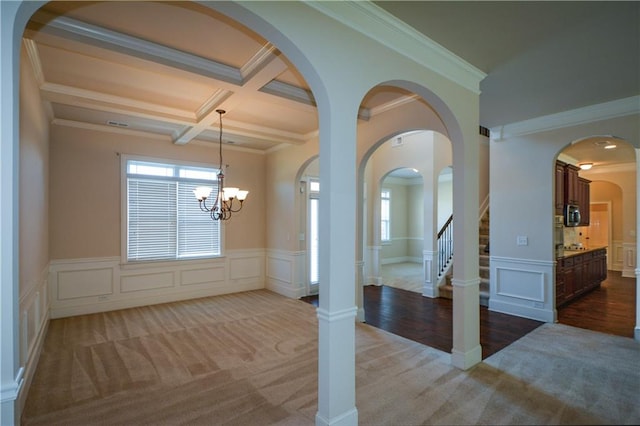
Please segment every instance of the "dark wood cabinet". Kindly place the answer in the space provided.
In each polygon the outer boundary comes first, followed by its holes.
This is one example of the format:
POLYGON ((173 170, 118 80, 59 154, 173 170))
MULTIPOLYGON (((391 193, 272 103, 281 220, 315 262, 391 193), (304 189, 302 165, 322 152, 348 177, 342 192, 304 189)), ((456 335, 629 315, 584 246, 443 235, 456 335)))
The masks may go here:
POLYGON ((593 250, 587 250, 582 253, 574 254, 558 259, 556 270, 556 307, 564 304, 597 287, 606 279, 607 275, 606 252, 605 248, 593 250))
POLYGON ((581 220, 579 226, 588 226, 590 222, 590 185, 591 181, 578 176, 577 183, 577 190, 578 196, 577 203, 579 207, 581 215, 581 220))
POLYGON ((562 215, 564 207, 565 201, 564 186, 565 163, 558 161, 557 160, 555 168, 555 215, 562 215))
POLYGON ((565 167, 564 188, 565 204, 577 204, 579 195, 578 182, 578 167, 570 164, 566 164, 565 167))
POLYGON ((578 205, 580 209, 581 219, 579 226, 588 226, 590 222, 590 181, 579 176, 579 167, 556 160, 555 173, 555 215, 564 215, 564 205, 569 204, 578 205))

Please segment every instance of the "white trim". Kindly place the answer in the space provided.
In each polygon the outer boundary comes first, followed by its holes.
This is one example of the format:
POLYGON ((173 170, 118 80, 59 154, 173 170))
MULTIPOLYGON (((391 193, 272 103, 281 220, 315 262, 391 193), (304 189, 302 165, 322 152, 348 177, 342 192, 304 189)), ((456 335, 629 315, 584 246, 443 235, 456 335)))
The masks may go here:
POLYGON ((14 401, 17 399, 22 387, 24 381, 23 377, 24 373, 24 368, 20 367, 17 373, 15 378, 9 381, 2 383, 2 387, 0 387, 0 404, 5 404, 5 403, 14 401))
POLYGON ((480 93, 480 82, 485 78, 487 74, 452 53, 434 41, 422 34, 373 3, 356 1, 324 2, 305 0, 307 5, 380 43, 429 69, 443 77, 477 94, 480 93))
POLYGON ((544 116, 491 128, 490 131, 492 141, 500 141, 519 136, 558 129, 567 127, 576 126, 588 123, 636 114, 640 113, 640 95, 635 96, 602 103, 544 116))
POLYGON ((636 260, 636 243, 630 243, 625 242, 623 245, 623 264, 622 277, 635 278, 636 260))
POLYGON ((32 20, 42 24, 45 31, 55 33, 52 29, 65 33, 65 38, 73 40, 79 40, 102 46, 108 46, 112 50, 129 54, 133 53, 140 57, 177 68, 202 75, 217 78, 238 85, 242 85, 242 78, 240 70, 205 58, 142 39, 107 29, 102 27, 67 17, 53 15, 40 11, 33 15, 32 20))
POLYGON ((474 278, 466 280, 463 280, 452 278, 451 283, 453 287, 466 288, 466 287, 479 286, 481 280, 479 276, 478 278, 474 278))
POLYGON ((556 260, 537 260, 531 259, 515 258, 495 256, 490 256, 490 262, 494 262, 512 263, 521 265, 526 264, 530 265, 547 266, 552 266, 552 267, 556 264, 556 260))
POLYGON ((306 285, 307 279, 305 275, 306 269, 306 251, 289 251, 274 249, 270 249, 266 251, 266 270, 265 275, 266 277, 265 288, 287 297, 296 299, 308 295, 306 285))
POLYGON ((245 250, 230 250, 225 257, 209 260, 148 263, 139 265, 135 268, 123 268, 118 257, 58 260, 51 263, 49 289, 51 295, 50 318, 58 318, 82 314, 87 314, 181 300, 247 291, 265 288, 265 249, 247 249, 245 250))
POLYGON ((422 263, 423 259, 422 259, 418 257, 404 256, 400 256, 402 257, 397 257, 381 259, 380 262, 381 265, 395 264, 400 263, 422 263))
POLYGON ((476 365, 482 361, 482 348, 480 344, 475 347, 467 352, 462 352, 452 348, 451 357, 451 365, 462 370, 466 370, 476 365))
POLYGON ((319 320, 331 323, 348 319, 356 317, 358 308, 354 306, 355 307, 346 308, 341 310, 333 311, 329 311, 325 309, 321 308, 317 308, 317 316, 319 320))
POLYGON ((490 287, 489 310, 546 322, 554 322, 556 317, 555 300, 555 278, 556 260, 537 260, 490 256, 490 287))
POLYGON ((331 419, 327 419, 318 412, 315 419, 316 423, 316 426, 350 426, 358 424, 358 410, 354 408, 340 415, 336 416, 331 419))

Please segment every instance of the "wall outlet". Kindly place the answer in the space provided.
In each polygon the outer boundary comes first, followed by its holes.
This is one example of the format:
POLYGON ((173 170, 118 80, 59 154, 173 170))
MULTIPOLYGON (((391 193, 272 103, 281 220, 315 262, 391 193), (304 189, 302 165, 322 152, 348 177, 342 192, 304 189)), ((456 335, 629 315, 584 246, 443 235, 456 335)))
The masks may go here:
POLYGON ((528 237, 526 236, 517 236, 517 240, 516 242, 518 246, 527 246, 528 244, 528 237))

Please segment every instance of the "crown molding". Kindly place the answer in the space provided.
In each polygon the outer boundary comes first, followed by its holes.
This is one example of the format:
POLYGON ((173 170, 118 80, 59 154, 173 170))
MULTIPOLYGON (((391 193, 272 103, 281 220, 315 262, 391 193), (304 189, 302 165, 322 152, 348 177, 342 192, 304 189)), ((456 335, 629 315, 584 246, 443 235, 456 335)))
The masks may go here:
POLYGON ((404 95, 397 98, 391 101, 377 106, 370 109, 369 116, 371 117, 402 106, 403 105, 415 102, 421 99, 419 95, 414 94, 408 96, 404 95))
POLYGON ((437 43, 395 17, 370 1, 324 1, 304 0, 305 4, 380 43, 457 84, 475 93, 480 95, 480 81, 487 77, 485 73, 449 51, 437 43))
POLYGON ((491 128, 490 131, 492 141, 502 141, 511 138, 525 135, 535 133, 580 125, 588 123, 636 114, 640 114, 640 95, 611 101, 544 116, 491 128))

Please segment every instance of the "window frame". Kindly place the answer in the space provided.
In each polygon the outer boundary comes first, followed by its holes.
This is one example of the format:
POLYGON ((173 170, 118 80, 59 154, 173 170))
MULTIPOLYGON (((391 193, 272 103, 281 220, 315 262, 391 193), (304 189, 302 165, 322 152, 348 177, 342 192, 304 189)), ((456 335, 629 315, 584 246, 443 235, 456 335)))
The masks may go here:
POLYGON ((392 220, 391 209, 392 191, 390 188, 386 188, 382 187, 380 191, 380 224, 379 222, 380 230, 380 242, 383 244, 390 244, 392 239, 391 232, 391 224, 392 220), (383 217, 383 201, 388 200, 388 219, 386 220, 387 224, 388 235, 386 236, 382 235, 382 225, 385 220, 383 217), (383 195, 384 191, 388 193, 388 197, 384 197, 383 195))
MULTIPOLYGON (((205 163, 139 155, 125 154, 120 154, 120 176, 121 180, 120 184, 121 220, 121 248, 120 257, 122 266, 131 268, 142 267, 149 264, 160 264, 164 266, 178 265, 183 265, 186 263, 202 263, 225 257, 224 239, 224 223, 220 220, 219 237, 219 249, 220 254, 208 256, 199 256, 179 258, 161 259, 129 260, 128 255, 128 229, 129 225, 128 208, 128 172, 127 165, 129 161, 135 161, 165 164, 180 167, 193 167, 210 169, 215 175, 219 171, 218 167, 208 163, 205 163)), ((217 180, 213 181, 207 181, 203 180, 202 184, 209 184, 213 186, 217 184, 217 180)), ((202 214, 211 220, 208 213, 202 211, 202 214)), ((170 179, 181 180, 179 176, 175 176, 170 179)), ((198 203, 194 195, 193 202, 198 203)), ((152 175, 148 176, 153 179, 152 175)))

